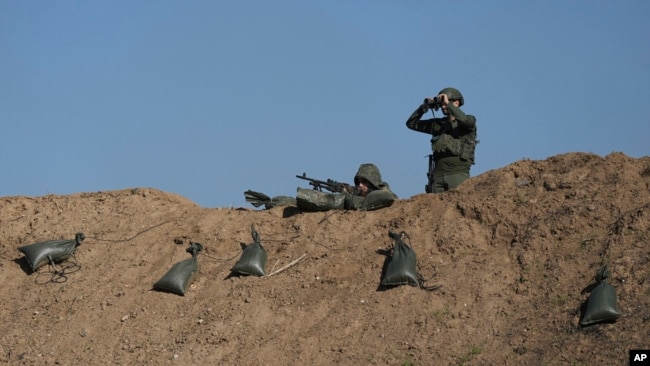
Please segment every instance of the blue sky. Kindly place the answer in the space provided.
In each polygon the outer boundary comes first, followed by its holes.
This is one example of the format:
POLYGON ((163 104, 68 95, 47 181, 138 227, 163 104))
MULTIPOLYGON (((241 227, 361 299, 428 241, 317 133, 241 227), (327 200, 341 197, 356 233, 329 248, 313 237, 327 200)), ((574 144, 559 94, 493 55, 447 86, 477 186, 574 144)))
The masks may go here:
POLYGON ((479 140, 472 177, 523 159, 541 160, 565 152, 591 152, 603 156, 616 151, 636 158, 648 155, 650 132, 650 1, 553 0, 537 1, 496 0, 492 1, 285 0, 262 1, 1 1, 0 6, 0 167, 0 196, 36 196, 150 187, 181 195, 204 207, 249 207, 242 194, 247 188, 271 195, 294 195, 298 186, 308 187, 295 174, 350 182, 360 163, 374 162, 400 199, 424 192, 430 137, 405 128, 405 120, 423 99, 450 85, 461 90, 467 100, 462 110, 477 117, 479 140))

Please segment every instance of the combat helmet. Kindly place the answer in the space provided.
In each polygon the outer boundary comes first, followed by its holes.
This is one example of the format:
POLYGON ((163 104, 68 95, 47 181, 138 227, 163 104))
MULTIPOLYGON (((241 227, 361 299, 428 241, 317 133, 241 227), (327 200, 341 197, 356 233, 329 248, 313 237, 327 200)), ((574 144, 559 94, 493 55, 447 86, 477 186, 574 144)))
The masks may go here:
POLYGON ((381 187, 383 182, 382 181, 381 175, 378 168, 374 164, 368 163, 366 164, 362 164, 359 169, 355 176, 354 180, 356 185, 359 179, 364 179, 370 183, 376 190, 381 187))
POLYGON ((443 89, 437 94, 446 94, 449 98, 450 99, 455 100, 459 100, 460 107, 461 106, 463 106, 464 102, 464 100, 463 96, 459 90, 451 87, 448 87, 443 89))

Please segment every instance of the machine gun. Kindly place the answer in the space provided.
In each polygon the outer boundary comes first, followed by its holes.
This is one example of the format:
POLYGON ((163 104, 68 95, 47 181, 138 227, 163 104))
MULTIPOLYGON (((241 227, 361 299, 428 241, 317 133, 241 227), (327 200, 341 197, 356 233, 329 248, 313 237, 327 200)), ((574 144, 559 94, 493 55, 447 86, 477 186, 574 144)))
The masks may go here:
POLYGON ((352 185, 345 183, 338 182, 331 179, 324 181, 307 177, 305 172, 301 175, 296 175, 297 178, 309 181, 309 183, 313 188, 315 190, 322 191, 323 188, 331 192, 338 193, 343 193, 347 192, 354 193, 356 189, 356 187, 352 185))

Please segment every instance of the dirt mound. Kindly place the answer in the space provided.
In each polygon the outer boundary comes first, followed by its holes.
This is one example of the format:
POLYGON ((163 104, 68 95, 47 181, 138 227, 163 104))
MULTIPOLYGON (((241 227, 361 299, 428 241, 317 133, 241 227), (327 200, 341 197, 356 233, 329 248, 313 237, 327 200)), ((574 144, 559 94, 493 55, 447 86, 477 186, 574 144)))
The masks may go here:
POLYGON ((470 179, 457 190, 437 195, 417 195, 380 211, 302 213, 291 207, 260 211, 247 208, 202 208, 180 196, 146 188, 57 196, 0 198, 0 273, 5 282, 0 292, 0 312, 5 320, 0 327, 0 361, 24 365, 123 364, 350 365, 625 364, 629 349, 650 349, 650 251, 650 158, 635 159, 618 152, 604 157, 583 153, 570 153, 539 161, 523 160, 470 179), (405 232, 418 257, 418 270, 428 283, 443 286, 432 293, 412 286, 379 289, 385 250, 392 244, 388 231, 405 232), (74 258, 80 267, 53 280, 47 266, 32 274, 18 248, 37 241, 74 238, 76 231, 87 235, 74 258), (580 328, 581 307, 589 295, 582 291, 594 282, 595 270, 607 263, 623 315, 615 322, 580 328), (205 246, 198 258, 200 270, 185 296, 152 290, 152 285, 176 263, 190 257, 185 250, 191 241, 205 246), (240 243, 252 243, 250 227, 254 225, 268 254, 267 278, 230 276, 230 269, 241 254, 240 243))

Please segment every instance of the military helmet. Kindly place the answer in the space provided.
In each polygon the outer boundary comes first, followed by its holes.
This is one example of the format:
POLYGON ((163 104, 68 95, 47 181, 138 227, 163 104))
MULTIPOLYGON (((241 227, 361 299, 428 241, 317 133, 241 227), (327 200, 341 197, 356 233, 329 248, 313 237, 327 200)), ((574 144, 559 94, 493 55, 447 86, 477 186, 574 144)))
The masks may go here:
POLYGON ((452 88, 453 87, 448 87, 443 89, 437 94, 445 94, 452 100, 459 100, 460 107, 464 104, 464 100, 463 96, 458 89, 452 88))
POLYGON ((358 171, 354 177, 355 185, 358 184, 358 179, 364 179, 370 183, 374 188, 374 189, 378 189, 382 184, 382 180, 380 172, 376 165, 369 163, 365 164, 361 164, 358 171))

